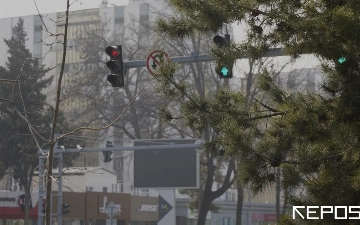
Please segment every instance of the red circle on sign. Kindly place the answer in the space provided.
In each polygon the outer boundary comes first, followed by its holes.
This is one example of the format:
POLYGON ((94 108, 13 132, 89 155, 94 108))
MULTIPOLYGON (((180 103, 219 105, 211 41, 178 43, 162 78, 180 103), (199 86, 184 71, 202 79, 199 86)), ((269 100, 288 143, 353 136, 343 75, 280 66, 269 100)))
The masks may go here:
POLYGON ((160 61, 156 59, 158 55, 164 55, 167 59, 169 62, 170 60, 169 56, 163 51, 161 50, 155 50, 151 52, 150 52, 148 56, 147 55, 146 66, 149 72, 150 73, 155 76, 156 75, 154 69, 150 68, 160 66, 160 61), (150 60, 152 59, 153 61, 153 65, 150 65, 150 60))

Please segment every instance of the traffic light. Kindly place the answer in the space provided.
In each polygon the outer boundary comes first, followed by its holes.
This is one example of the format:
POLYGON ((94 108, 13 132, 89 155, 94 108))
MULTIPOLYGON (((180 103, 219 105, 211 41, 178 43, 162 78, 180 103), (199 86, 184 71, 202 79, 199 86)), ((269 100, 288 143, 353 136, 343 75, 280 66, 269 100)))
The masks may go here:
POLYGON ((46 206, 43 202, 42 207, 42 213, 45 214, 46 212, 46 206))
POLYGON ((69 213, 70 211, 69 212, 69 207, 70 205, 66 203, 64 204, 62 204, 62 215, 65 215, 69 213))
MULTIPOLYGON (((103 151, 104 158, 104 162, 110 162, 112 160, 111 155, 114 153, 111 151, 103 151)), ((106 143, 106 147, 113 147, 113 145, 111 141, 107 141, 106 143)))
MULTIPOLYGON (((217 64, 215 68, 215 72, 219 75, 220 78, 232 78, 233 76, 233 66, 234 62, 232 61, 230 62, 217 64)), ((217 46, 222 47, 225 51, 230 45, 230 36, 231 35, 227 34, 224 36, 216 35, 213 39, 213 41, 217 46)))
POLYGON ((110 57, 110 62, 109 60, 106 64, 109 69, 110 69, 111 73, 111 74, 107 76, 107 79, 113 87, 124 87, 124 69, 122 53, 122 45, 117 45, 115 46, 108 46, 105 50, 106 54, 110 57))
POLYGON ((346 58, 344 57, 340 57, 338 60, 339 63, 342 64, 346 62, 346 58))

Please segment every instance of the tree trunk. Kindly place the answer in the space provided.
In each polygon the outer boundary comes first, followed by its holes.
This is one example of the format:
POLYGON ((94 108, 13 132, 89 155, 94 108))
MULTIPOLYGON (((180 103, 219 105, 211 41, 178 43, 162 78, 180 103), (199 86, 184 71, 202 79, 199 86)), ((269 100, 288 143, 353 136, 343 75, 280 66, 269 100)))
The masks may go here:
POLYGON ((287 211, 288 196, 288 189, 284 189, 284 201, 282 211, 282 215, 285 215, 287 211))
POLYGON ((281 171, 280 167, 277 167, 276 170, 276 216, 277 224, 281 223, 280 222, 280 202, 281 186, 281 171))
POLYGON ((238 196, 237 201, 236 218, 236 225, 241 225, 242 218, 242 214, 243 204, 244 196, 243 187, 242 187, 239 185, 238 184, 237 190, 237 194, 238 196))
POLYGON ((23 182, 23 186, 25 194, 24 202, 25 206, 25 208, 24 225, 28 225, 30 224, 29 219, 29 215, 30 207, 32 204, 33 199, 31 199, 31 182, 33 177, 33 173, 34 171, 32 166, 30 166, 29 171, 23 182))
POLYGON ((205 197, 208 196, 209 196, 210 192, 207 196, 205 191, 204 195, 201 201, 201 205, 200 210, 198 214, 198 218, 197 225, 205 225, 206 223, 206 216, 209 210, 210 205, 212 201, 205 197))
POLYGON ((51 225, 52 223, 52 221, 50 221, 51 216, 50 216, 52 212, 51 213, 51 208, 52 188, 52 175, 53 157, 53 153, 54 145, 51 145, 49 149, 47 160, 47 170, 45 175, 46 191, 46 195, 45 214, 45 225, 51 225))
POLYGON ((205 225, 206 221, 206 216, 209 210, 211 203, 216 199, 226 192, 233 183, 235 179, 230 177, 235 168, 235 166, 234 159, 230 159, 229 165, 227 171, 224 182, 220 189, 216 190, 217 191, 212 191, 212 187, 215 170, 215 166, 213 164, 213 159, 212 157, 208 157, 207 168, 207 175, 203 198, 202 197, 200 210, 199 212, 197 225, 205 225))
MULTIPOLYGON (((25 210, 24 221, 24 225, 29 225, 29 218, 30 202, 30 194, 31 196, 30 189, 31 185, 27 184, 25 184, 23 185, 25 194, 24 202, 25 206, 24 208, 25 210)), ((26 182, 29 183, 29 182, 30 181, 26 182)))

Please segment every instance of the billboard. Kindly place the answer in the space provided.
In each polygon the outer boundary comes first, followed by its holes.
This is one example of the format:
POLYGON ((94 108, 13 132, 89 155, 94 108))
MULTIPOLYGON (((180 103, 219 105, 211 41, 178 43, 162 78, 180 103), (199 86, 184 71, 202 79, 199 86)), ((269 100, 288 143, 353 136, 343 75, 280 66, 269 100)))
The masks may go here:
POLYGON ((134 150, 134 188, 192 188, 199 188, 199 157, 195 148, 176 148, 176 144, 195 144, 196 139, 161 140, 153 139, 151 140, 134 140, 134 146, 165 145, 169 145, 169 148, 159 149, 134 150))

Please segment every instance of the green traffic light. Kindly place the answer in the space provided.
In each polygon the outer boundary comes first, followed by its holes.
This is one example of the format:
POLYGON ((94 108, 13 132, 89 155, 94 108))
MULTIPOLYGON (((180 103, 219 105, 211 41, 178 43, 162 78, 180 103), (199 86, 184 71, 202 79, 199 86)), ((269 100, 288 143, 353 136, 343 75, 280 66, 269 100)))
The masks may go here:
POLYGON ((221 67, 223 68, 219 71, 221 72, 223 76, 227 76, 229 71, 226 67, 221 67))
POLYGON ((345 62, 346 60, 346 58, 344 57, 342 57, 338 59, 338 62, 341 64, 345 62))

